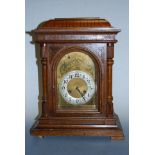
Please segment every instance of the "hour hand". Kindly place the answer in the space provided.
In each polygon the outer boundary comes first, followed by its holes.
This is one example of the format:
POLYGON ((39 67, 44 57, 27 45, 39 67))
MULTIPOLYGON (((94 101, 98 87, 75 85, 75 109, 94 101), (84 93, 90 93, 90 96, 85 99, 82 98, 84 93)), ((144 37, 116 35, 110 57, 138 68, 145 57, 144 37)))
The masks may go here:
POLYGON ((83 94, 78 87, 77 85, 76 89, 84 100, 86 99, 84 97, 83 94))
POLYGON ((80 94, 82 97, 83 95, 79 88, 78 87, 77 85, 76 89, 80 94))

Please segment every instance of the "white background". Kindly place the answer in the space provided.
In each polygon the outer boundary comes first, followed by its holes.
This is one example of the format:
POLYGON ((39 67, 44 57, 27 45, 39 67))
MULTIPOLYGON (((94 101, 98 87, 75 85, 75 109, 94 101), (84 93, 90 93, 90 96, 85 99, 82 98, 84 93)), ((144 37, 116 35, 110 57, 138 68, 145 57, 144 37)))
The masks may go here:
MULTIPOLYGON (((129 73, 130 81, 130 114, 129 112, 130 120, 130 155, 147 155, 155 154, 153 141, 155 137, 154 115, 155 111, 154 106, 155 102, 154 98, 155 78, 154 70, 155 63, 154 58, 155 60, 154 39, 155 33, 154 29, 155 25, 154 20, 154 1, 148 0, 146 1, 142 0, 140 1, 130 0, 130 53, 130 75, 129 73)), ((24 41, 25 27, 24 18, 25 20, 24 11, 25 13, 24 1, 19 0, 9 1, 2 1, 0 7, 1 24, 1 34, 0 41, 1 45, 0 76, 1 99, 0 118, 1 125, 0 129, 1 137, 1 145, 0 154, 6 154, 21 155, 25 153, 24 148, 25 136, 24 132, 25 126, 25 92, 24 65, 25 56, 23 51, 25 50, 24 41)))
POLYGON ((69 137, 61 137, 61 140, 57 137, 45 137, 43 141, 40 141, 35 137, 30 136, 29 130, 33 124, 35 119, 38 114, 38 94, 40 99, 42 97, 39 93, 38 76, 38 67, 36 63, 37 60, 35 52, 35 46, 31 43, 32 37, 26 33, 25 38, 25 102, 25 118, 26 122, 25 129, 26 134, 25 135, 26 138, 25 143, 26 154, 36 155, 49 155, 51 151, 55 155, 59 155, 63 153, 63 155, 68 155, 72 154, 77 155, 92 155, 96 154, 96 147, 98 147, 98 155, 102 155, 104 151, 107 152, 111 155, 121 155, 119 154, 128 155, 128 116, 129 107, 128 109, 129 97, 129 89, 128 85, 129 81, 129 71, 128 67, 129 63, 129 37, 128 33, 129 19, 128 10, 129 6, 128 4, 128 0, 78 0, 48 0, 44 1, 40 0, 26 0, 25 7, 25 30, 30 31, 36 28, 38 24, 44 21, 48 20, 52 18, 75 17, 96 17, 105 18, 110 21, 113 26, 121 29, 121 32, 116 35, 116 39, 119 41, 115 45, 115 56, 113 68, 113 99, 115 113, 117 113, 120 119, 121 123, 125 136, 125 140, 123 141, 107 143, 104 144, 104 141, 99 141, 99 139, 104 137, 97 137, 95 145, 93 137, 78 137, 80 141, 77 141, 76 137, 72 137, 71 141, 68 141, 69 137), (87 142, 85 145, 83 138, 86 138, 87 142), (78 150, 76 146, 81 147, 78 150), (46 147, 51 144, 51 147, 46 147))

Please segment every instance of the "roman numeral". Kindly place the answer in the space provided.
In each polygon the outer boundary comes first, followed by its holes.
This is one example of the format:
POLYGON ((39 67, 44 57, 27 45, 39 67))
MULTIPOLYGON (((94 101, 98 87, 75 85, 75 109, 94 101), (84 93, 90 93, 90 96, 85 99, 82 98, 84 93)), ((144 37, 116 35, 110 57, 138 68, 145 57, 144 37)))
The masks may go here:
POLYGON ((87 79, 87 82, 90 83, 90 81, 91 80, 87 79))
POLYGON ((76 103, 79 103, 79 99, 76 99, 76 103))
POLYGON ((60 88, 63 90, 66 88, 63 86, 60 88))
POLYGON ((68 80, 65 80, 63 81, 65 85, 66 84, 68 83, 68 80))
POLYGON ((69 75, 69 78, 72 79, 73 77, 73 75, 69 75))
POLYGON ((75 73, 75 77, 79 77, 79 73, 75 73))

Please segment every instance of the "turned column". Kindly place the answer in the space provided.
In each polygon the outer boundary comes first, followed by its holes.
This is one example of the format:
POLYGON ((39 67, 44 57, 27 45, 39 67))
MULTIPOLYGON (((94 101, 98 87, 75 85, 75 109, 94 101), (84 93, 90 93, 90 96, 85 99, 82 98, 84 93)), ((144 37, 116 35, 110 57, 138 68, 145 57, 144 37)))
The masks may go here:
POLYGON ((112 43, 108 43, 107 46, 107 103, 106 110, 107 116, 113 116, 113 103, 112 88, 112 66, 114 62, 113 60, 114 54, 114 44, 112 43))
POLYGON ((43 89, 42 104, 42 117, 47 117, 47 55, 46 44, 44 43, 45 44, 41 44, 41 57, 42 71, 42 81, 43 89))

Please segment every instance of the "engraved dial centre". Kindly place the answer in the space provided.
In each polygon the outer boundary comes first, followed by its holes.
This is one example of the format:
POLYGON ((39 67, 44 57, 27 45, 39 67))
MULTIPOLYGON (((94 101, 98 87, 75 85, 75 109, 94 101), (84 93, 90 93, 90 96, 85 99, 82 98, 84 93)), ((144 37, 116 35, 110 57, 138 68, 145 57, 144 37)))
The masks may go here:
POLYGON ((68 93, 73 97, 77 98, 81 98, 81 96, 84 96, 87 90, 88 89, 87 84, 83 79, 79 78, 75 78, 73 79, 68 82, 67 89, 68 93))

